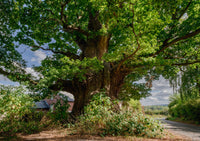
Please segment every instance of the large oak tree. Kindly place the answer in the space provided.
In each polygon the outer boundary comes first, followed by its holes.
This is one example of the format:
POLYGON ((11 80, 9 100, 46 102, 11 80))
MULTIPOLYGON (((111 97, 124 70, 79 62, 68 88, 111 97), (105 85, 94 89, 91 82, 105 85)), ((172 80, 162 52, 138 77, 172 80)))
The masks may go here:
MULTIPOLYGON (((103 88, 112 99, 121 98, 135 95, 139 96, 142 92, 146 94, 147 92, 144 87, 133 83, 143 76, 154 70, 158 69, 160 74, 164 73, 164 70, 173 71, 178 67, 184 65, 199 64, 200 60, 200 51, 199 47, 200 35, 200 0, 177 0, 173 1, 169 0, 161 1, 163 0, 6 0, 1 3, 1 36, 1 47, 0 52, 4 57, 0 59, 1 66, 0 73, 9 76, 12 80, 25 81, 29 81, 29 85, 42 89, 60 90, 69 92, 73 94, 75 98, 74 113, 79 113, 88 102, 92 94, 96 93, 103 88), (39 49, 45 51, 51 51, 53 55, 43 60, 41 66, 35 67, 35 71, 42 75, 38 78, 34 78, 29 74, 24 73, 24 69, 25 65, 17 52, 16 48, 22 45, 25 45, 34 51, 39 49)), ((150 83, 154 77, 150 76, 146 77, 150 83)))

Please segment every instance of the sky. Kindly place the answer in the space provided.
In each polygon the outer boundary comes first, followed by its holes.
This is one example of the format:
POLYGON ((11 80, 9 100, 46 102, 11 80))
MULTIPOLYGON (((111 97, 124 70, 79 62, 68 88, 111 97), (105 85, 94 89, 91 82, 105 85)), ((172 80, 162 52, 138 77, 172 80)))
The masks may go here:
MULTIPOLYGON (((141 104, 145 106, 148 105, 153 105, 168 104, 169 102, 169 97, 172 93, 173 95, 173 88, 170 87, 169 83, 170 82, 162 77, 159 78, 161 79, 153 81, 151 96, 141 100, 141 104)), ((18 50, 22 55, 25 60, 27 61, 27 67, 26 71, 35 75, 36 77, 37 75, 31 67, 40 65, 42 60, 48 56, 49 56, 53 53, 49 52, 47 52, 42 50, 38 50, 34 52, 24 46, 23 46, 18 49, 18 50)), ((0 84, 7 85, 12 85, 16 86, 20 84, 19 83, 10 81, 10 80, 2 75, 0 75, 0 84)), ((139 82, 141 83, 144 81, 142 80, 139 82)))
POLYGON ((144 99, 144 98, 140 101, 142 105, 146 106, 149 105, 154 105, 169 104, 169 97, 172 93, 173 95, 173 89, 174 88, 170 87, 169 81, 165 79, 162 77, 160 77, 159 80, 157 80, 153 81, 152 86, 151 96, 148 97, 144 99))

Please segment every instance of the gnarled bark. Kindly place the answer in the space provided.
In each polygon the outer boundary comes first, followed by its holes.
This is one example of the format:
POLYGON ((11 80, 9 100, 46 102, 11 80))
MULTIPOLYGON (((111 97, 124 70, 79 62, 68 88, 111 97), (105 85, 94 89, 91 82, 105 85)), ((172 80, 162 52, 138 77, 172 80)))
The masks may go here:
POLYGON ((99 36, 94 37, 90 39, 88 39, 87 44, 86 42, 85 46, 81 47, 84 49, 82 49, 83 53, 82 55, 83 57, 87 57, 91 58, 96 57, 100 60, 104 53, 106 53, 108 49, 109 41, 110 38, 109 35, 105 36, 97 35, 99 36))
POLYGON ((93 95, 97 93, 103 88, 111 99, 117 99, 119 95, 120 91, 121 88, 124 83, 124 78, 126 77, 127 73, 123 73, 116 71, 112 71, 110 68, 110 67, 109 63, 104 63, 104 69, 100 72, 87 77, 87 78, 84 82, 80 82, 76 81, 73 86, 74 92, 73 92, 75 99, 74 107, 72 112, 73 112, 74 115, 78 115, 84 112, 83 111, 84 106, 88 104, 92 96, 93 95))

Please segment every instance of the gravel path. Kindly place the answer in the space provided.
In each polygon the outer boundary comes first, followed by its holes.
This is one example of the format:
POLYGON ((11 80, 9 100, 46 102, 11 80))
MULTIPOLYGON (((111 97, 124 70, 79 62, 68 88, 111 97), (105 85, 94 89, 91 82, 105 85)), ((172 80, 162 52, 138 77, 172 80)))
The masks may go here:
POLYGON ((200 141, 200 127, 198 126, 187 124, 182 123, 178 122, 171 121, 163 119, 158 119, 162 122, 166 129, 174 133, 188 137, 192 139, 192 141, 200 141))

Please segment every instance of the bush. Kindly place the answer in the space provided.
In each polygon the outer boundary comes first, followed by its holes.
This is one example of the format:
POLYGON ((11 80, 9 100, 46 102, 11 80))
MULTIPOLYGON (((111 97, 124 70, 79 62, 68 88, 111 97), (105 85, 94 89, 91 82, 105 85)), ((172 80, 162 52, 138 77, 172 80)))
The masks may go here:
POLYGON ((181 100, 180 96, 174 95, 176 96, 171 96, 171 101, 169 105, 169 113, 171 117, 176 118, 181 118, 183 120, 192 120, 197 122, 200 123, 200 98, 198 97, 194 99, 195 98, 189 98, 186 100, 181 100))
POLYGON ((32 133, 39 132, 43 126, 40 121, 44 118, 44 113, 35 111, 32 107, 34 106, 33 100, 27 93, 24 88, 21 87, 1 86, 0 91, 0 99, 1 97, 0 104, 0 119, 1 117, 0 124, 0 134, 6 136, 4 135, 10 136, 14 135, 17 133, 28 133, 28 134, 32 133))
POLYGON ((156 121, 153 119, 146 117, 142 114, 140 113, 122 112, 119 114, 114 114, 111 119, 109 119, 106 123, 104 131, 105 136, 106 135, 111 135, 116 136, 114 135, 119 135, 126 136, 124 135, 133 136, 139 136, 156 137, 162 134, 163 129, 158 121, 156 121))
POLYGON ((33 100, 22 87, 14 87, 8 86, 10 87, 1 86, 0 93, 0 99, 1 97, 0 104, 0 134, 5 135, 11 136, 16 134, 17 133, 25 133, 29 134, 38 132, 44 129, 45 128, 58 126, 63 125, 61 126, 66 125, 68 118, 68 113, 66 112, 69 106, 65 100, 63 106, 59 101, 56 105, 56 109, 52 114, 51 112, 45 113, 41 111, 39 112, 32 108, 30 108, 34 106, 33 100))
POLYGON ((117 102, 112 102, 109 97, 105 96, 104 92, 93 96, 92 100, 89 105, 85 107, 85 114, 81 116, 80 117, 78 121, 75 125, 76 129, 77 127, 77 132, 81 133, 82 134, 89 134, 107 136, 105 135, 120 136, 118 135, 125 136, 142 136, 155 137, 161 135, 163 131, 163 129, 158 122, 152 119, 147 117, 143 114, 131 111, 121 111, 115 112, 113 109, 113 105, 117 104, 117 102))
POLYGON ((139 100, 130 99, 129 103, 128 101, 129 110, 131 107, 131 110, 138 111, 142 112, 142 108, 141 104, 139 100))
POLYGON ((62 100, 64 100, 62 104, 61 105, 61 101, 58 101, 55 105, 55 111, 51 112, 48 113, 48 116, 51 120, 52 118, 52 121, 63 126, 67 125, 68 124, 69 112, 67 111, 69 107, 68 101, 66 96, 66 100, 64 99, 62 100))
POLYGON ((23 93, 26 93, 22 87, 9 87, 1 86, 0 91, 0 95, 1 99, 0 104, 0 114, 4 116, 6 117, 4 118, 9 118, 14 120, 19 119, 20 119, 25 115, 29 113, 31 113, 30 106, 31 108, 34 104, 33 103, 33 99, 28 95, 23 93))

